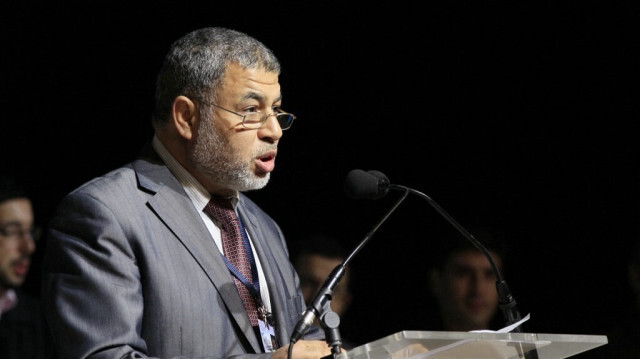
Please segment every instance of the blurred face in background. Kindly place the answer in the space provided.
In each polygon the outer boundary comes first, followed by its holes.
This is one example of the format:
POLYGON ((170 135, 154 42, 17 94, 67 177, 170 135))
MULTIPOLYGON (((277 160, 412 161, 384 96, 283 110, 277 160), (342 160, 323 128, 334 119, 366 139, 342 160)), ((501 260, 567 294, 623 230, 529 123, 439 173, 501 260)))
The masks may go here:
MULTIPOLYGON (((432 292, 438 301, 445 330, 454 331, 466 331, 488 329, 492 318, 498 308, 498 296, 496 288, 496 278, 489 261, 483 253, 473 250, 468 250, 460 252, 453 253, 446 262, 442 269, 433 271, 430 275, 430 281, 432 292)), ((501 260, 495 253, 491 253, 497 266, 501 267, 501 260)))
MULTIPOLYGON (((307 306, 312 301, 331 273, 338 265, 342 264, 342 260, 337 258, 331 258, 314 254, 312 255, 302 255, 296 262, 296 269, 300 279, 301 289, 307 306)), ((351 295, 348 289, 349 271, 347 268, 343 277, 333 293, 331 304, 331 309, 340 316, 344 314, 351 302, 351 295)))
POLYGON ((0 294, 7 289, 20 287, 23 284, 28 273, 30 265, 30 258, 35 249, 35 241, 32 235, 34 223, 34 219, 31 201, 25 198, 16 198, 0 202, 0 294))

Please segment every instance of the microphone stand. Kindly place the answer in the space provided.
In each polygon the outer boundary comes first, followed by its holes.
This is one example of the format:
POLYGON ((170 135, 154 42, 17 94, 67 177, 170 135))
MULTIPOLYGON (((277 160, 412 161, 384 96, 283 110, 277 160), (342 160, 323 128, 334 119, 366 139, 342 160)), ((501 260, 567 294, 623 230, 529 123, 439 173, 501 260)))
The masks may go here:
POLYGON ((303 314, 303 317, 296 327, 290 341, 288 355, 288 359, 292 359, 292 354, 293 346, 302 334, 297 330, 305 324, 310 325, 316 315, 317 316, 325 332, 325 339, 332 350, 331 354, 321 359, 337 359, 341 352, 341 347, 342 343, 339 331, 340 320, 338 314, 332 311, 330 307, 331 298, 334 290, 343 276, 346 269, 347 265, 372 237, 378 229, 391 215, 407 197, 409 193, 409 189, 405 189, 403 194, 396 202, 393 206, 376 225, 372 228, 341 264, 336 267, 328 277, 323 286, 318 292, 309 306, 303 314))
MULTIPOLYGON (((325 338, 327 342, 332 348, 332 354, 322 359, 337 359, 337 355, 341 353, 341 340, 338 327, 340 322, 339 315, 331 310, 330 305, 331 292, 329 299, 323 307, 320 317, 320 321, 325 333, 325 338)), ((332 282, 331 278, 337 278, 337 282, 341 279, 348 264, 357 253, 361 250, 377 231, 381 226, 408 196, 409 191, 405 190, 402 196, 396 202, 386 213, 383 217, 365 236, 342 263, 336 267, 330 275, 327 281, 332 282)), ((332 290, 336 287, 333 285, 332 290)))
MULTIPOLYGON (((328 299, 325 303, 320 314, 319 320, 325 333, 325 340, 331 348, 332 352, 330 355, 323 357, 326 359, 337 359, 337 356, 342 352, 342 341, 339 329, 340 319, 339 315, 332 310, 330 305, 332 300, 328 299)), ((334 270, 334 272, 339 271, 344 271, 345 267, 339 264, 334 270)), ((343 276, 340 273, 340 278, 343 276)))

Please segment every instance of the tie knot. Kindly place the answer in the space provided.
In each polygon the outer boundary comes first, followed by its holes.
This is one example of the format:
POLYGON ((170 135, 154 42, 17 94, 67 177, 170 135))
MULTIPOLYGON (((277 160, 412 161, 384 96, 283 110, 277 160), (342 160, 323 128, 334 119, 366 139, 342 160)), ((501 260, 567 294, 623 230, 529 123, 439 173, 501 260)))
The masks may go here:
POLYGON ((218 196, 212 196, 210 200, 204 208, 204 212, 210 216, 213 219, 219 221, 223 225, 237 221, 235 211, 229 198, 222 197, 218 196))
POLYGON ((229 197, 225 197, 214 195, 213 195, 210 200, 208 205, 213 205, 228 210, 233 208, 231 200, 229 197))

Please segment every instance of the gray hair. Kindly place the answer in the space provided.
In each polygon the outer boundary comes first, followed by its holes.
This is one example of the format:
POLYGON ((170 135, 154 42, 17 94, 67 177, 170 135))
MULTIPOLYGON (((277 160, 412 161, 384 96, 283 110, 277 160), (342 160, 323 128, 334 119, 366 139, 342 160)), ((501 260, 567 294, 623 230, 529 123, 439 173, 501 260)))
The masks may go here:
POLYGON ((222 84, 227 67, 232 63, 236 64, 248 69, 261 68, 268 72, 280 73, 280 65, 274 54, 260 42, 244 33, 224 28, 204 28, 192 32, 179 39, 172 44, 157 78, 155 97, 156 102, 153 119, 154 124, 159 125, 167 121, 174 99, 180 95, 194 96, 198 99, 214 99, 218 88, 222 84))

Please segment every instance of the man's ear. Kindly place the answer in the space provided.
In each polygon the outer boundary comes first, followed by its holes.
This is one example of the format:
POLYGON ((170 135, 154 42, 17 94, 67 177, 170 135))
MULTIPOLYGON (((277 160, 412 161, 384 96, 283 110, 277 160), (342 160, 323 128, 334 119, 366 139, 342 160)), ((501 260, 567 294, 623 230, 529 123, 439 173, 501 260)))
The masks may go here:
POLYGON ((179 96, 174 99, 172 107, 172 115, 173 123, 177 131, 183 139, 191 140, 193 137, 193 131, 198 119, 198 115, 195 103, 189 98, 185 96, 179 96))

